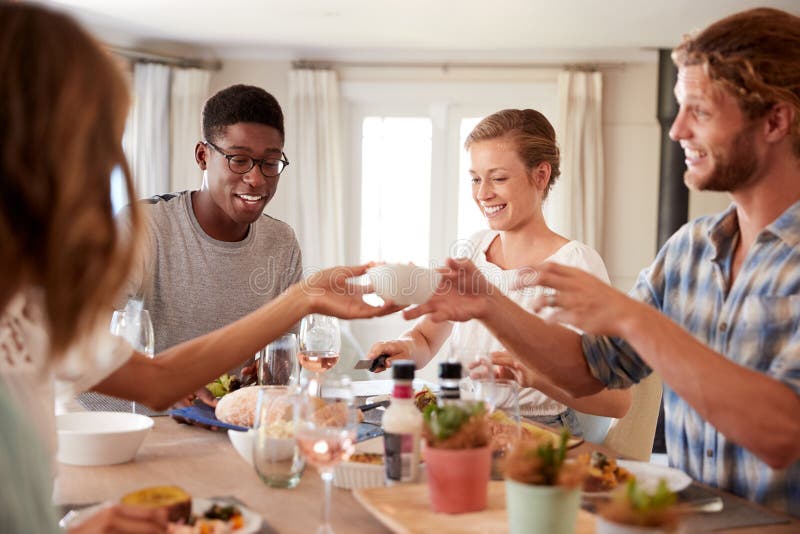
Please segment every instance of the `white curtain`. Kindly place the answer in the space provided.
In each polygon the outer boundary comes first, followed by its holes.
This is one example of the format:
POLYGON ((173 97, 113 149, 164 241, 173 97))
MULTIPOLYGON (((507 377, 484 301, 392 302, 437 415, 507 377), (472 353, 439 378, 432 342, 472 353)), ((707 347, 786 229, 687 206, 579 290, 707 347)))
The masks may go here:
POLYGON ((286 129, 287 133, 286 154, 291 163, 282 177, 282 185, 288 192, 289 214, 287 222, 293 226, 302 249, 304 268, 316 269, 344 264, 343 180, 341 142, 340 101, 338 81, 335 71, 329 70, 296 69, 289 72, 289 104, 286 129))
POLYGON ((172 156, 169 189, 173 191, 193 190, 201 187, 202 173, 195 161, 193 149, 202 136, 201 117, 202 107, 208 95, 210 74, 207 70, 174 68, 172 72, 171 103, 170 107, 171 151, 172 156))
POLYGON ((570 238, 584 242, 602 254, 604 187, 604 168, 602 124, 602 74, 597 72, 561 71, 558 80, 559 104, 558 138, 561 151, 561 177, 554 188, 547 213, 554 229, 570 238))
MULTIPOLYGON (((343 206, 344 182, 342 166, 342 151, 339 83, 334 70, 294 69, 289 72, 289 105, 286 123, 287 140, 286 152, 291 164, 282 175, 281 187, 287 187, 289 208, 286 220, 295 229, 303 254, 303 266, 307 271, 344 264, 344 221, 343 206)), ((364 356, 364 350, 352 333, 348 321, 341 323, 342 344, 338 369, 355 380, 363 380, 368 376, 366 372, 353 370, 356 362, 364 356)))
POLYGON ((169 124, 170 68, 160 64, 138 63, 134 67, 134 101, 124 140, 124 146, 131 168, 138 197, 145 198, 169 191, 170 153, 169 124))

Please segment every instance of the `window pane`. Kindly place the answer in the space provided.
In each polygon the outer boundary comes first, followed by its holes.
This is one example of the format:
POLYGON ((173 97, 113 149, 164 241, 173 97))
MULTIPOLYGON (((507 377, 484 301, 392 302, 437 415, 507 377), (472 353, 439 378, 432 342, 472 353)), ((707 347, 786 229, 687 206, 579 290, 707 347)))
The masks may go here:
POLYGON ((465 239, 481 229, 487 228, 485 219, 472 198, 471 178, 469 171, 471 163, 468 152, 463 149, 467 136, 483 117, 465 118, 461 120, 459 131, 459 169, 458 230, 457 238, 465 239))
POLYGON ((115 215, 132 201, 128 198, 125 177, 120 167, 116 166, 112 171, 110 178, 110 189, 112 208, 115 215))
POLYGON ((389 117, 366 117, 362 124, 362 168, 361 261, 413 262, 419 265, 427 265, 429 256, 432 123, 429 118, 389 117))

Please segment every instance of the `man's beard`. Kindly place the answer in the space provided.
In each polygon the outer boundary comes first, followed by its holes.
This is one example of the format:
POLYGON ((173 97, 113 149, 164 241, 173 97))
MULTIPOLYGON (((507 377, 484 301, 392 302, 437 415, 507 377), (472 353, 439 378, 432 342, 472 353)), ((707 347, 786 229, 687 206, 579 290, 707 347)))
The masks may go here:
POLYGON ((735 136, 728 149, 727 154, 723 155, 712 149, 711 154, 715 163, 712 173, 697 188, 702 191, 732 192, 749 183, 755 176, 759 163, 755 151, 752 133, 754 126, 746 126, 735 136))

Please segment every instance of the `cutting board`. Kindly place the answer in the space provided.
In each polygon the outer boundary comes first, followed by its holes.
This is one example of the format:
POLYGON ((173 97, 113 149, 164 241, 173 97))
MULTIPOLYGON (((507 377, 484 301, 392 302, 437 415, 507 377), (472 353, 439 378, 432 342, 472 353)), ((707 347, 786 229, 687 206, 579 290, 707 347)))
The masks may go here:
MULTIPOLYGON (((395 534, 430 534, 434 532, 438 534, 477 534, 508 533, 507 513, 505 507, 505 487, 503 481, 492 481, 489 485, 489 496, 487 509, 480 512, 452 515, 434 513, 430 508, 427 484, 407 484, 385 487, 354 490, 354 496, 363 506, 395 534)), ((575 534, 595 534, 595 519, 593 515, 583 510, 579 510, 576 526, 575 534)))

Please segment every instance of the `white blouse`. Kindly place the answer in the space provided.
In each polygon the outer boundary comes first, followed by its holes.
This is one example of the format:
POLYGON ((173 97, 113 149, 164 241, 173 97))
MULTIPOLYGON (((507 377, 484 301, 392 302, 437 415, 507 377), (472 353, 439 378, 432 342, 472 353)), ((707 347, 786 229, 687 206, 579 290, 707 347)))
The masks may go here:
POLYGON ((31 289, 15 294, 0 317, 0 378, 9 394, 15 401, 20 411, 39 432, 44 444, 53 455, 56 449, 55 408, 56 390, 60 399, 68 399, 100 382, 125 363, 133 355, 133 348, 123 339, 112 335, 105 324, 94 329, 94 333, 70 348, 57 363, 50 362, 48 337, 41 290, 31 289))
MULTIPOLYGON (((491 244, 499 235, 499 231, 483 230, 472 236, 469 241, 471 260, 487 279, 513 301, 527 311, 534 314, 531 301, 544 290, 540 286, 515 289, 508 289, 515 286, 518 273, 517 269, 505 270, 487 260, 486 254, 491 244)), ((465 366, 477 355, 487 355, 491 352, 506 350, 478 320, 472 320, 465 323, 455 323, 451 336, 451 345, 454 354, 465 366), (468 351, 460 354, 456 347, 468 347, 468 351)), ((572 240, 564 245, 545 261, 552 262, 583 269, 609 284, 609 278, 603 260, 595 250, 580 242, 572 240)), ((550 398, 542 392, 532 388, 521 388, 519 398, 520 410, 523 415, 536 416, 557 415, 567 410, 567 406, 550 398)), ((538 316, 545 317, 553 311, 545 309, 538 316)))

